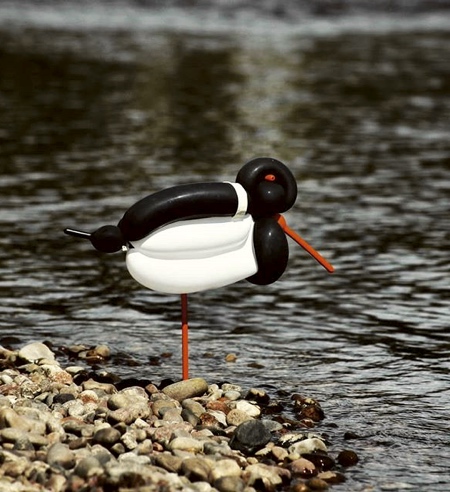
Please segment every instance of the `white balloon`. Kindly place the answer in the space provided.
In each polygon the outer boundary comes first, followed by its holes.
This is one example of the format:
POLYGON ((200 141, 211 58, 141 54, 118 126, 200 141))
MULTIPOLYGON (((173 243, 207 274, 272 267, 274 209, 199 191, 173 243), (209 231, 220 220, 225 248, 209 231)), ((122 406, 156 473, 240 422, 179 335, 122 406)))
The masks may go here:
POLYGON ((126 264, 129 272, 136 281, 148 288, 160 292, 178 294, 187 294, 225 286, 244 279, 256 273, 258 269, 253 243, 253 219, 249 214, 241 218, 217 217, 180 221, 161 227, 142 240, 132 242, 132 247, 127 251, 126 264))

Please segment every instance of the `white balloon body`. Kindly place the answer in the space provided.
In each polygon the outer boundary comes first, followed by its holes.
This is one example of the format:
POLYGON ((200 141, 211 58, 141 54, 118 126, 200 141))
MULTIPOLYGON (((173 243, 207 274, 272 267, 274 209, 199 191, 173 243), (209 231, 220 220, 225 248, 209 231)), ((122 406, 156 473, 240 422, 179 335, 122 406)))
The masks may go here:
POLYGON ((185 294, 226 286, 246 278, 256 273, 258 269, 253 244, 254 220, 247 214, 241 218, 221 217, 212 217, 180 221, 163 226, 141 240, 131 242, 133 247, 128 250, 126 256, 126 265, 131 275, 137 282, 150 289, 164 293, 185 294))

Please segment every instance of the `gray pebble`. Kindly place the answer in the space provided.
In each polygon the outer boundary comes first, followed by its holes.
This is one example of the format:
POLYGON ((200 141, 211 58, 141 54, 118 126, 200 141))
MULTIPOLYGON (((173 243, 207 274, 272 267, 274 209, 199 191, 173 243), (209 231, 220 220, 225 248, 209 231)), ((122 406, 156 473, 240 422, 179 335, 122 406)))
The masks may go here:
POLYGON ((75 464, 75 457, 74 453, 66 444, 60 443, 55 443, 48 448, 46 460, 49 465, 58 465, 65 469, 71 469, 75 464))
POLYGON ((235 430, 230 442, 230 447, 248 454, 252 453, 261 448, 270 441, 271 435, 262 422, 258 420, 248 420, 248 421, 241 423, 235 430))
POLYGON ((205 412, 205 408, 197 401, 189 398, 188 399, 184 399, 182 402, 182 408, 190 410, 195 416, 199 417, 205 412))
POLYGON ((93 436, 93 442, 101 444, 107 446, 111 446, 118 442, 121 437, 120 431, 111 427, 108 427, 97 430, 93 436))
POLYGON ((181 469, 185 476, 194 482, 199 481, 207 481, 211 469, 208 463, 204 458, 192 457, 193 458, 188 458, 182 461, 181 469))
POLYGON ((225 477, 239 477, 241 474, 241 469, 237 462, 233 459, 222 459, 217 461, 211 471, 210 475, 211 481, 215 483, 218 480, 225 477))
POLYGON ((243 480, 238 476, 225 476, 218 479, 213 482, 213 486, 220 492, 242 492, 245 488, 245 484, 243 480))
POLYGON ((139 418, 140 419, 144 419, 148 417, 151 412, 150 408, 148 404, 144 403, 137 402, 125 408, 120 408, 116 410, 110 411, 108 414, 108 420, 113 423, 122 422, 128 425, 132 423, 139 418))
POLYGON ((274 420, 268 419, 261 420, 261 421, 269 432, 273 432, 278 431, 283 429, 283 425, 280 423, 274 420))
POLYGON ((80 477, 87 478, 95 474, 99 474, 103 472, 103 468, 100 463, 100 462, 97 458, 93 456, 88 457, 84 458, 79 462, 75 468, 74 473, 80 477))
POLYGON ((191 437, 176 437, 170 442, 168 447, 171 451, 178 450, 194 452, 194 453, 203 451, 203 442, 198 440, 191 437))
POLYGON ((182 458, 175 456, 167 452, 162 453, 157 453, 154 457, 155 464, 161 467, 170 472, 177 473, 181 470, 182 458))
POLYGON ((197 425, 199 421, 199 417, 195 414, 190 409, 186 408, 184 408, 181 413, 181 418, 182 416, 183 420, 189 423, 194 427, 197 426, 197 425))
POLYGON ((181 409, 179 408, 167 408, 167 407, 161 411, 162 415, 162 419, 166 422, 171 423, 183 422, 183 419, 181 415, 181 409))

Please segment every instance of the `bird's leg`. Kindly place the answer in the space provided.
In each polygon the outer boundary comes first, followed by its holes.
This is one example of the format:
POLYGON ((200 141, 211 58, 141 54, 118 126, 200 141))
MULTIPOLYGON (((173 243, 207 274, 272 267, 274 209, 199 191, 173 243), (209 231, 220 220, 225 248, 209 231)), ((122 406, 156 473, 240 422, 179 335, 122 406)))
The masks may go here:
POLYGON ((182 326, 182 376, 183 380, 189 379, 189 361, 188 322, 188 309, 187 294, 181 294, 182 326))

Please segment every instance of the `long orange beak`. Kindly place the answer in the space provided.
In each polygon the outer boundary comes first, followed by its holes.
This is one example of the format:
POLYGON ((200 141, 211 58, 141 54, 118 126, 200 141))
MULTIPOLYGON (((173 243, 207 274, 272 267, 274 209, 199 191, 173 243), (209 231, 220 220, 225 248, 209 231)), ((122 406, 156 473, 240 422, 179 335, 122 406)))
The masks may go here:
POLYGON ((310 245, 288 226, 285 219, 282 215, 278 215, 277 220, 279 224, 285 233, 295 241, 306 251, 320 264, 330 273, 334 273, 334 267, 326 260, 310 245))

